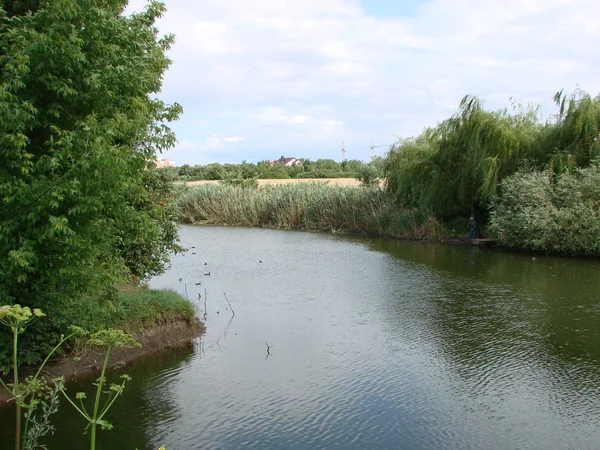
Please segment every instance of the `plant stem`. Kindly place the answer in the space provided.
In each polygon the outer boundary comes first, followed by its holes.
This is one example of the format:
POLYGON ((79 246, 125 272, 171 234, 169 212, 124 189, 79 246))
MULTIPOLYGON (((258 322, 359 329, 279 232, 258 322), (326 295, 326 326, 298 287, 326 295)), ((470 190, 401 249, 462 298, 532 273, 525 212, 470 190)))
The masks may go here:
POLYGON ((72 333, 66 337, 61 338, 61 339, 46 357, 42 363, 39 367, 33 379, 35 380, 40 374, 43 369, 50 358, 58 349, 63 343, 72 337, 75 333, 72 333))
POLYGON ((16 408, 15 431, 15 450, 20 450, 21 428, 21 415, 20 394, 20 390, 18 374, 17 358, 18 326, 13 326, 13 372, 14 378, 13 395, 16 400, 16 408))
POLYGON ((95 450, 95 444, 97 419, 98 411, 102 389, 106 368, 108 364, 111 347, 109 344, 106 352, 103 366, 100 378, 98 383, 95 401, 91 425, 90 450, 95 450))
MULTIPOLYGON (((74 335, 74 332, 66 337, 62 337, 58 343, 46 357, 42 363, 39 367, 35 375, 32 380, 36 380, 50 358, 58 349, 64 342, 74 335)), ((21 450, 25 450, 26 443, 28 430, 28 427, 33 410, 28 407, 24 423, 22 436, 23 438, 22 443, 21 450)))
POLYGON ((32 412, 31 408, 28 408, 25 417, 24 425, 23 426, 22 439, 22 443, 21 450, 25 450, 26 443, 27 439, 28 427, 30 419, 32 412))

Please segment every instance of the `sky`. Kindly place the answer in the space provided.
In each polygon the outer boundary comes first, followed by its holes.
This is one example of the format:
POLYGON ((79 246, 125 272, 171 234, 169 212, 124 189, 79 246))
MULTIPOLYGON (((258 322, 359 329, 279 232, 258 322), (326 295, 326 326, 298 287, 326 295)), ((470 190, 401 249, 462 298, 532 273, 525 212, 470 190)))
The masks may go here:
MULTIPOLYGON (((168 54, 173 63, 165 75, 160 98, 183 105, 184 115, 171 126, 178 138, 177 146, 161 155, 179 165, 271 160, 280 156, 341 161, 344 146, 347 159, 369 160, 373 150, 381 157, 396 140, 413 136, 455 114, 462 96, 477 95, 488 109, 510 108, 512 100, 540 104, 546 117, 554 111, 552 98, 556 91, 581 89, 595 95, 600 94, 600 1, 594 0, 194 0, 167 0, 167 13, 158 23, 161 33, 174 33, 177 41, 168 54)), ((127 11, 140 11, 147 2, 143 0, 132 0, 127 11)))

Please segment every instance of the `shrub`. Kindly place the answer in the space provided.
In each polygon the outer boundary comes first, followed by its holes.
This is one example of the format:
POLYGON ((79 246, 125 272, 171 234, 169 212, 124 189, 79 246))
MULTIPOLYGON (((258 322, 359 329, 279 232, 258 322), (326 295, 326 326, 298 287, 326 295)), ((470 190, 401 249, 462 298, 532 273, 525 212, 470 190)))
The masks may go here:
POLYGON ((519 172, 502 182, 502 193, 493 206, 489 230, 496 234, 500 242, 510 246, 554 252, 590 254, 600 254, 600 181, 600 170, 596 164, 586 168, 555 175, 550 171, 519 172))

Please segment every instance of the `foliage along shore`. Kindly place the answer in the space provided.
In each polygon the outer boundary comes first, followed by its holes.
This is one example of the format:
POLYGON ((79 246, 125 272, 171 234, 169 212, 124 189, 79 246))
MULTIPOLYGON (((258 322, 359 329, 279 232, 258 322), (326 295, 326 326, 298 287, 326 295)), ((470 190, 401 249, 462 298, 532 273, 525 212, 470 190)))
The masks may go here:
POLYGON ((425 211, 415 210, 401 210, 394 207, 393 200, 386 192, 376 188, 339 186, 320 183, 304 183, 291 185, 267 186, 259 188, 248 188, 226 184, 215 185, 181 186, 176 189, 176 204, 179 210, 179 221, 185 223, 196 223, 237 226, 256 226, 274 228, 359 233, 409 239, 440 239, 444 236, 441 223, 425 211))
MULTIPOLYGON (((85 303, 77 325, 91 333, 108 328, 118 328, 133 336, 142 346, 138 348, 115 348, 110 357, 110 367, 121 367, 141 357, 169 349, 185 348, 192 344, 193 339, 204 333, 205 327, 198 319, 194 308, 190 302, 172 290, 151 290, 141 286, 125 285, 110 298, 92 299, 85 303)), ((66 353, 51 360, 44 372, 49 378, 64 377, 67 381, 96 373, 100 370, 104 354, 103 350, 90 346, 82 339, 75 339, 67 343, 66 353)), ((0 407, 4 402, 8 403, 9 398, 4 390, 0 390, 0 407)), ((23 375, 28 375, 28 368, 23 367, 23 375)))
MULTIPOLYGON (((481 228, 501 245, 517 249, 558 254, 600 256, 600 108, 600 99, 578 89, 571 94, 561 91, 554 96, 558 113, 544 120, 537 106, 514 103, 513 110, 487 111, 480 100, 471 96, 464 97, 456 114, 414 138, 402 139, 392 146, 381 164, 386 188, 384 192, 371 188, 344 188, 329 186, 290 186, 256 190, 256 179, 223 180, 228 186, 204 186, 176 191, 180 221, 232 225, 343 231, 415 239, 454 238, 466 233, 467 218, 473 215, 481 228)), ((372 177, 362 183, 377 186, 372 177)))
MULTIPOLYGON (((161 90, 163 76, 170 63, 166 53, 174 41, 174 35, 161 36, 155 24, 167 9, 163 2, 151 0, 140 13, 126 14, 127 1, 54 0, 1 2, 0 13, 0 196, 0 305, 20 305, 44 311, 48 319, 35 322, 20 340, 17 365, 37 363, 68 331, 69 326, 88 319, 98 323, 109 317, 113 328, 119 326, 118 317, 109 315, 111 302, 115 306, 117 287, 130 281, 141 282, 165 270, 171 254, 180 250, 172 206, 167 199, 172 185, 150 170, 157 154, 172 147, 176 137, 167 125, 182 113, 180 104, 168 104, 155 97, 161 90)), ((12 336, 4 327, 0 332, 0 374, 11 368, 12 336)), ((160 320, 161 312, 152 309, 155 320, 160 320)))
MULTIPOLYGON (((250 187, 222 183, 217 185, 180 186, 175 190, 180 222, 235 226, 255 226, 271 228, 357 233, 413 240, 468 242, 468 217, 454 216, 445 220, 438 219, 431 209, 401 208, 390 193, 377 188, 329 185, 321 183, 250 187)), ((600 256, 600 170, 595 164, 587 168, 565 173, 553 179, 552 172, 539 171, 508 178, 504 183, 504 194, 489 212, 490 221, 484 224, 485 236, 494 238, 498 245, 520 250, 576 256, 600 256)))
POLYGON ((387 157, 386 175, 388 190, 399 206, 407 208, 418 207, 428 209, 442 221, 450 221, 456 217, 474 215, 501 244, 514 248, 560 254, 600 256, 600 96, 593 97, 588 93, 578 89, 571 93, 560 91, 554 97, 557 113, 544 120, 538 106, 514 103, 512 112, 507 109, 491 111, 485 109, 482 101, 470 95, 463 98, 455 115, 415 137, 401 140, 392 147, 387 157))

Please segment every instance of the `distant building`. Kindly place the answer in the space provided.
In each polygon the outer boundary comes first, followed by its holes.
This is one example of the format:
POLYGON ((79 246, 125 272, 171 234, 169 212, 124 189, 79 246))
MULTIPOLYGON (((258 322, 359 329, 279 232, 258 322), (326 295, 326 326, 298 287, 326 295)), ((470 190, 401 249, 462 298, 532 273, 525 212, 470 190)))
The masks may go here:
POLYGON ((271 165, 277 164, 278 163, 283 164, 286 166, 290 166, 299 165, 303 162, 294 157, 286 157, 282 156, 277 160, 270 161, 271 165))
POLYGON ((173 161, 166 159, 161 159, 157 158, 156 161, 156 168, 171 167, 175 167, 175 163, 173 161))

